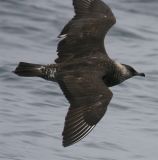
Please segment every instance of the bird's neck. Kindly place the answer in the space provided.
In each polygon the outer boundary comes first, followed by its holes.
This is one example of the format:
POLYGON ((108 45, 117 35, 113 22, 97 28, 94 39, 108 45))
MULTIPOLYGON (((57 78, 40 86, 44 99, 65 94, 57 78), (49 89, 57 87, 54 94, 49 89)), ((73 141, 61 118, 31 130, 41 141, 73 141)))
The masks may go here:
POLYGON ((111 68, 112 68, 108 74, 104 76, 104 79, 103 77, 105 84, 109 87, 111 87, 117 85, 121 83, 127 79, 131 77, 130 76, 129 72, 126 67, 118 62, 114 61, 113 62, 111 68))
POLYGON ((120 80, 120 84, 121 83, 126 80, 130 78, 131 76, 130 72, 129 71, 126 67, 125 65, 124 67, 124 65, 120 63, 115 61, 114 63, 115 67, 115 71, 114 76, 120 80))
POLYGON ((115 61, 114 63, 116 68, 120 75, 125 76, 129 76, 129 72, 125 66, 120 63, 115 61))

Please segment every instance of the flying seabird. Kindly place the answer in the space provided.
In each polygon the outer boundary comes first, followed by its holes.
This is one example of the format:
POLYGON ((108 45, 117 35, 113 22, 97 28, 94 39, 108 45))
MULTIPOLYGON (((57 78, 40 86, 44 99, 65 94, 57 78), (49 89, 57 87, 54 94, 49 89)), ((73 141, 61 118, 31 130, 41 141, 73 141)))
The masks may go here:
POLYGON ((128 65, 120 63, 110 59, 104 47, 104 38, 108 31, 116 22, 115 17, 108 5, 100 0, 73 0, 75 15, 62 30, 59 36, 60 40, 57 48, 58 58, 54 61, 57 63, 47 65, 24 63, 26 62, 20 62, 14 72, 19 76, 30 77, 40 77, 58 83, 68 101, 69 101, 70 105, 67 115, 66 114, 64 129, 62 134, 63 138, 63 147, 69 146, 79 141, 90 133, 90 132, 103 117, 111 100, 113 95, 109 87, 117 85, 134 76, 141 76, 145 77, 145 74, 137 72, 134 68, 128 65))

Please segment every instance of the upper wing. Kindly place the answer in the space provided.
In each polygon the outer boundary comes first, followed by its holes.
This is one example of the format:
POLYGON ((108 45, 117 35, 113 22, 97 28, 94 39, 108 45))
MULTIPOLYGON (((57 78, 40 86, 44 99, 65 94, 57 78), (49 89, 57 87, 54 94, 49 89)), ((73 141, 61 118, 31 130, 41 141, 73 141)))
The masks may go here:
POLYGON ((59 42, 57 50, 58 54, 58 59, 56 59, 56 62, 59 63, 67 61, 70 61, 75 58, 80 58, 84 56, 91 56, 97 53, 97 55, 99 54, 103 54, 103 52, 106 56, 106 52, 104 48, 104 38, 107 32, 116 21, 115 17, 112 12, 110 8, 104 3, 100 0, 73 0, 73 3, 75 11, 75 15, 73 19, 66 25, 59 36, 59 37, 63 39, 59 42))
POLYGON ((69 73, 68 75, 62 76, 58 78, 58 82, 66 97, 70 103, 70 107, 68 111, 67 115, 65 119, 65 124, 63 132, 63 146, 68 146, 73 144, 79 141, 87 135, 95 126, 98 123, 105 113, 107 109, 107 107, 112 97, 112 93, 105 85, 102 79, 98 76, 98 72, 90 74, 77 73, 79 74, 69 73))

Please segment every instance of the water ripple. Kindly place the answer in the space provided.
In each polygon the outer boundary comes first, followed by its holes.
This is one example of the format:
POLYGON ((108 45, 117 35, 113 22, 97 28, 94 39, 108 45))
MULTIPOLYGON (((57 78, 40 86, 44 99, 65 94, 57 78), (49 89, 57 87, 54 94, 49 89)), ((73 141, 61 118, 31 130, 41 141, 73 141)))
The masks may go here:
POLYGON ((111 88, 114 95, 107 112, 105 116, 91 134, 87 136, 84 140, 68 148, 61 147, 62 139, 62 132, 65 118, 69 105, 58 85, 39 78, 30 78, 18 77, 12 73, 19 61, 24 61, 32 63, 52 63, 56 57, 57 36, 67 21, 74 15, 72 4, 72 0, 63 1, 53 0, 40 0, 36 1, 28 0, 0 0, 0 96, 0 159, 11 160, 41 160, 45 159, 50 160, 54 159, 61 160, 89 160, 87 159, 96 160, 117 160, 128 159, 135 160, 140 159, 147 160, 151 159, 155 160, 158 156, 157 150, 158 146, 157 141, 158 133, 158 129, 157 125, 158 121, 157 115, 158 111, 158 97, 157 99, 158 91, 158 65, 157 61, 158 57, 157 37, 158 29, 157 13, 158 4, 158 0, 107 0, 117 19, 117 23, 109 33, 106 40, 106 47, 109 54, 119 61, 134 66, 138 71, 145 72, 146 79, 136 77, 118 86, 111 88))

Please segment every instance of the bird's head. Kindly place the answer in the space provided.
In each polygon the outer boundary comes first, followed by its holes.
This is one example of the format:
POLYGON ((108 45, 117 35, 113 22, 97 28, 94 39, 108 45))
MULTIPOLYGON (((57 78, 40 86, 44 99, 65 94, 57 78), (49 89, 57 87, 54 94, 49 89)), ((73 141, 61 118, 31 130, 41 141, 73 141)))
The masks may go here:
POLYGON ((140 76, 145 77, 145 74, 143 73, 138 72, 132 67, 128 65, 124 64, 121 64, 126 68, 126 70, 128 73, 130 77, 129 78, 133 77, 134 76, 140 76))

